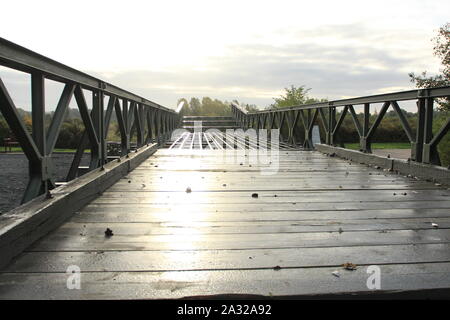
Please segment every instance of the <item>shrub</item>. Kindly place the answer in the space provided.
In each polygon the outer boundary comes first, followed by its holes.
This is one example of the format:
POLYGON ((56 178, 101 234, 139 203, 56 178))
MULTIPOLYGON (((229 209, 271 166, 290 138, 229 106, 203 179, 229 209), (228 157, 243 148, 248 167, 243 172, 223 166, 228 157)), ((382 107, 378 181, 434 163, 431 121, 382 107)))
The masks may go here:
POLYGON ((73 149, 77 148, 83 134, 84 130, 84 126, 82 120, 78 119, 71 119, 65 121, 62 125, 56 144, 55 148, 66 148, 73 149))
MULTIPOLYGON (((449 166, 450 164, 450 132, 448 132, 442 139, 438 145, 437 147, 442 166, 449 166)), ((445 114, 444 114, 435 119, 434 118, 433 128, 433 132, 436 133, 445 123, 447 121, 448 115, 446 117, 445 114)))

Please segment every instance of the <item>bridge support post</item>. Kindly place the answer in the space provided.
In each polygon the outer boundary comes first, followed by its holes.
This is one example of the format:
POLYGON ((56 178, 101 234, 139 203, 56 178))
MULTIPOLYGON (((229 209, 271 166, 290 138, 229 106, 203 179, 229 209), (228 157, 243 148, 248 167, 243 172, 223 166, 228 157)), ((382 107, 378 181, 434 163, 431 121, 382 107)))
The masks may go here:
POLYGON ((423 154, 424 127, 425 121, 425 98, 419 98, 417 102, 417 111, 418 109, 416 136, 415 141, 411 145, 412 150, 411 153, 411 159, 417 162, 422 162, 423 154))
POLYGON ((121 155, 123 156, 129 153, 130 149, 130 141, 128 125, 129 121, 128 120, 129 113, 128 112, 128 102, 126 99, 122 99, 122 111, 121 116, 123 124, 123 132, 121 132, 121 148, 122 150, 121 155))
POLYGON ((152 110, 148 110, 146 114, 147 122, 147 132, 146 143, 150 143, 154 137, 153 132, 153 112, 152 110))
POLYGON ((155 122, 154 121, 155 131, 155 136, 156 142, 159 146, 161 143, 161 127, 160 122, 161 118, 160 113, 157 109, 154 114, 154 118, 155 122))
POLYGON ((49 181, 51 178, 51 163, 50 158, 46 157, 46 143, 44 119, 45 113, 45 80, 43 74, 39 73, 34 73, 31 75, 32 105, 32 136, 39 156, 34 159, 29 159, 29 181, 22 200, 22 204, 41 194, 48 192, 49 188, 49 181))
POLYGON ((98 147, 91 150, 91 169, 97 168, 99 166, 103 166, 106 160, 105 156, 106 150, 105 139, 101 139, 104 135, 104 126, 103 122, 104 114, 104 96, 102 90, 92 92, 92 96, 93 102, 92 117, 94 129, 99 139, 98 143, 98 147))
POLYGON ((328 126, 329 130, 328 131, 328 135, 327 144, 329 145, 333 145, 335 144, 334 137, 335 139, 333 131, 335 127, 336 123, 336 107, 334 107, 331 105, 329 105, 328 110, 328 126))
POLYGON ((372 153, 370 140, 369 142, 368 137, 368 135, 370 127, 370 121, 369 123, 370 115, 370 105, 371 104, 368 103, 364 104, 364 116, 363 121, 362 136, 360 136, 360 150, 365 153, 372 153))
POLYGON ((441 164, 438 153, 436 145, 432 142, 433 138, 433 108, 434 98, 426 98, 424 103, 423 134, 422 157, 422 162, 432 164, 439 165, 441 164))

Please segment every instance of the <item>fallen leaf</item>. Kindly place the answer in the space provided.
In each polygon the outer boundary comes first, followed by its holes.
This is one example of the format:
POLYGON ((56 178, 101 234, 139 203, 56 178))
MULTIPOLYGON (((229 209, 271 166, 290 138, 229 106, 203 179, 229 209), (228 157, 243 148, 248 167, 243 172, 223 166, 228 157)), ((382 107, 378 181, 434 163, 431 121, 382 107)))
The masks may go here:
POLYGON ((357 266, 355 264, 348 262, 347 262, 343 264, 343 267, 344 269, 352 271, 357 269, 357 266))

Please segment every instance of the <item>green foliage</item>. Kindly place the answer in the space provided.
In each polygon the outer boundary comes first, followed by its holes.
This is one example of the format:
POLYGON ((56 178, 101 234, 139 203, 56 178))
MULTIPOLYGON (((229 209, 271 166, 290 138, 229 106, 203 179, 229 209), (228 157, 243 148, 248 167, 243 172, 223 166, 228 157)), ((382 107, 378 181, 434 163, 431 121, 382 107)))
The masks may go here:
MULTIPOLYGON (((410 142, 395 111, 389 111, 384 117, 374 134, 372 141, 375 144, 381 145, 379 144, 393 143, 409 145, 410 142)), ((354 148, 352 146, 359 144, 359 136, 354 125, 353 121, 349 115, 347 115, 342 124, 338 132, 337 137, 339 143, 344 143, 346 147, 354 148)), ((440 159, 443 166, 450 166, 450 133, 447 133, 438 145, 438 150, 440 159)), ((433 124, 433 132, 435 135, 438 131, 445 123, 450 116, 450 112, 446 111, 436 111, 434 115, 433 124)), ((413 132, 413 137, 415 135, 417 124, 417 114, 403 111, 413 132)), ((370 117, 369 123, 373 123, 375 120, 377 115, 373 113, 370 117)), ((362 124, 363 118, 363 113, 356 115, 362 124)), ((337 117, 338 118, 340 114, 338 112, 337 117)))
MULTIPOLYGON (((14 138, 13 132, 12 132, 7 123, 5 118, 0 114, 0 144, 3 145, 3 139, 6 138, 14 138)), ((21 115, 24 124, 29 133, 33 132, 32 131, 32 123, 30 114, 25 111, 21 110, 23 109, 18 108, 19 115, 21 115)))
POLYGON ((181 111, 181 116, 232 116, 230 105, 227 101, 223 102, 217 99, 213 99, 208 97, 203 97, 201 101, 198 98, 192 97, 189 102, 184 98, 178 100, 178 103, 184 100, 185 105, 181 111))
MULTIPOLYGON (((371 147, 373 148, 371 149, 408 149, 412 148, 410 143, 402 142, 389 142, 387 143, 372 143, 371 147)), ((344 148, 355 150, 359 150, 360 148, 360 144, 358 143, 346 143, 344 148)))
POLYGON ((243 105, 240 105, 244 107, 246 111, 250 112, 254 112, 259 111, 258 107, 256 105, 252 104, 241 104, 243 105))
POLYGON ((63 122, 56 144, 56 148, 69 148, 73 149, 77 148, 80 140, 84 131, 84 127, 83 122, 79 119, 70 119, 63 122))
MULTIPOLYGON (((376 130, 372 139, 372 142, 377 142, 382 143, 389 142, 398 143, 400 142, 409 143, 409 140, 395 111, 392 110, 387 112, 376 130)), ((359 136, 351 116, 347 114, 338 132, 337 137, 340 143, 359 143, 359 136)), ((404 109, 403 112, 411 128, 414 132, 416 128, 417 117, 415 113, 406 112, 404 109)), ((372 114, 369 119, 369 123, 373 123, 377 117, 377 114, 372 114)), ((362 125, 364 116, 361 112, 357 117, 361 125, 362 125)), ((339 119, 341 112, 336 113, 336 119, 339 119)))
POLYGON ((311 89, 304 86, 296 87, 292 84, 290 88, 285 88, 285 93, 278 98, 274 98, 275 102, 268 107, 268 109, 275 108, 282 108, 295 106, 319 102, 326 102, 326 99, 318 99, 310 97, 307 94, 311 89))
MULTIPOLYGON (((442 166, 450 166, 450 132, 447 132, 447 133, 442 139, 438 145, 437 147, 442 166)), ((434 119, 433 126, 433 132, 434 134, 438 132, 441 127, 445 124, 448 118, 450 118, 450 112, 440 112, 436 118, 434 119)))
POLYGON ((4 144, 3 143, 3 139, 7 138, 11 136, 11 132, 8 125, 7 124, 6 120, 4 118, 0 118, 0 143, 4 144))
MULTIPOLYGON (((442 74, 437 75, 428 77, 426 71, 423 72, 418 76, 413 73, 409 73, 410 81, 416 84, 416 87, 421 88, 430 88, 437 87, 446 86, 450 85, 450 23, 447 23, 439 29, 438 35, 434 39, 435 45, 433 49, 434 55, 440 58, 443 69, 441 70, 442 74)), ((445 110, 450 110, 450 98, 445 98, 443 99, 438 99, 437 102, 440 109, 445 110)))

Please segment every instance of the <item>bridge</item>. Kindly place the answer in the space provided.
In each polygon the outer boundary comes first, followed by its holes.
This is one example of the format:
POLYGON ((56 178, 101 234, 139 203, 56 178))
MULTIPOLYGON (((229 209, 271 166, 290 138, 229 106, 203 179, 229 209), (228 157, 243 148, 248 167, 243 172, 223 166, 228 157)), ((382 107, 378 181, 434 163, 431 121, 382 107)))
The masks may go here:
POLYGON ((231 104, 232 117, 181 117, 183 104, 175 110, 158 104, 0 38, 0 65, 29 74, 31 78, 32 106, 32 132, 28 131, 5 85, 0 78, 0 110, 29 160, 29 181, 20 206, 0 216, 0 299, 151 299, 193 297, 343 297, 366 296, 402 297, 450 297, 450 169, 441 165, 437 146, 450 130, 450 118, 439 128, 433 130, 433 107, 437 99, 450 97, 450 87, 414 90, 317 103, 280 109, 249 112, 238 104, 231 104), (64 181, 55 181, 52 157, 65 112, 74 97, 86 128, 64 181), (407 160, 373 155, 371 146, 374 134, 389 108, 394 109, 411 144, 411 157, 407 160), (44 124, 46 78, 63 83, 64 88, 49 127, 44 124), (339 130, 346 116, 350 116, 360 137, 360 151, 339 148, 339 130), (120 157, 108 154, 106 137, 113 113, 120 126, 120 157), (413 130, 398 103, 404 101, 416 102, 418 112, 417 128, 413 130), (370 124, 369 117, 375 104, 383 104, 375 121, 370 124), (322 143, 313 140, 313 127, 320 126, 322 143), (88 148, 89 166, 80 166, 88 148), (363 122, 356 112, 356 106, 363 106, 363 122), (85 99, 88 92, 92 98, 92 109, 85 99))

